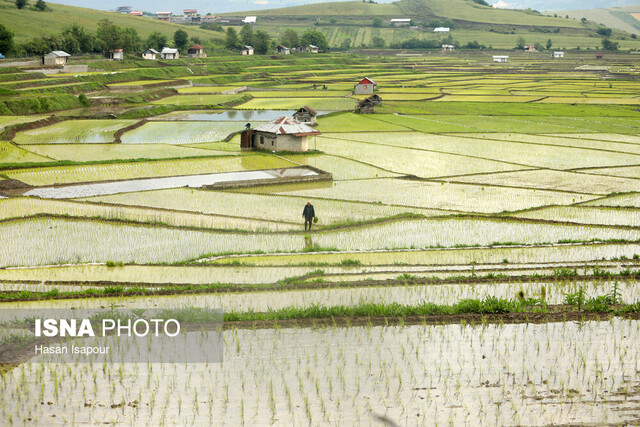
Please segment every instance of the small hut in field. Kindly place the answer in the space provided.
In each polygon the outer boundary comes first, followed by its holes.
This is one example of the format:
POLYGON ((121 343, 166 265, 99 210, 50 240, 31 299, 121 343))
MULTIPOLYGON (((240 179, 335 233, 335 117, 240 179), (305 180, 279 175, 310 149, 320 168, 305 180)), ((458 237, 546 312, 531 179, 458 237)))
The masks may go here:
POLYGON ((309 106, 305 106, 300 108, 293 114, 293 118, 299 122, 304 124, 313 125, 317 124, 316 115, 317 117, 317 112, 309 106))
POLYGON ((317 130, 305 124, 299 122, 292 117, 282 116, 272 121, 262 125, 254 129, 248 129, 242 132, 241 139, 241 150, 263 149, 276 152, 281 151, 308 151, 309 147, 309 142, 308 137, 321 134, 317 130))

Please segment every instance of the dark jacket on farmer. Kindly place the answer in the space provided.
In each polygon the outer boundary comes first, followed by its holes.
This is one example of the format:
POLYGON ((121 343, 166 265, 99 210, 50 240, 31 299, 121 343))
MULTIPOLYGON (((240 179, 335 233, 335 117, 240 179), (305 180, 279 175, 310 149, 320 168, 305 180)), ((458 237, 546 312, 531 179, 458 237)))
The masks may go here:
POLYGON ((305 205, 303 212, 303 216, 306 218, 314 218, 315 216, 315 211, 313 205, 305 205))

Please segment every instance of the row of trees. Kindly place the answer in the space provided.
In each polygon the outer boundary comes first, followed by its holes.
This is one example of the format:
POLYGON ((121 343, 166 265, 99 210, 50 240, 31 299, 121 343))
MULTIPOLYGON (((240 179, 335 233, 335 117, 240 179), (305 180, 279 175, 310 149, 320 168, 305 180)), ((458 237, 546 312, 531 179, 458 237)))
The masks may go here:
MULTIPOLYGON (((240 50, 244 45, 252 46, 257 54, 265 54, 274 49, 276 45, 276 41, 272 39, 265 31, 253 31, 253 26, 246 24, 241 29, 239 33, 232 27, 227 28, 226 35, 226 48, 233 50, 240 50)), ((280 44, 289 48, 312 45, 318 46, 320 51, 324 51, 328 50, 328 43, 325 37, 321 32, 314 30, 308 30, 300 36, 294 29, 286 29, 280 39, 280 44)))
MULTIPOLYGON (((32 39, 22 45, 16 46, 13 41, 13 32, 0 23, 0 53, 8 54, 15 53, 24 53, 28 55, 40 55, 55 50, 63 50, 71 54, 92 53, 104 53, 116 49, 123 49, 127 52, 137 52, 149 48, 159 50, 169 45, 168 37, 158 32, 153 32, 145 41, 140 37, 135 28, 131 27, 119 27, 107 19, 99 21, 95 34, 77 24, 67 27, 57 34, 44 35, 32 39)), ((200 44, 200 40, 196 37, 190 39, 186 31, 179 29, 173 34, 173 45, 181 51, 186 50, 191 42, 200 44)))
MULTIPOLYGON (((37 0, 34 6, 33 7, 34 10, 39 11, 45 11, 49 8, 44 0, 37 0)), ((23 9, 28 6, 28 0, 15 0, 15 4, 18 9, 23 9)))

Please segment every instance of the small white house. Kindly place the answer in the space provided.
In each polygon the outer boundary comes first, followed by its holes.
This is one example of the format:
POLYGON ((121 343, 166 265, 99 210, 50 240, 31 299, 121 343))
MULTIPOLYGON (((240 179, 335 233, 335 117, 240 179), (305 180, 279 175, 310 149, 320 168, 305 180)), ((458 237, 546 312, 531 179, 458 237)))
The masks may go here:
POLYGON ((251 46, 250 46, 247 45, 243 47, 241 52, 243 56, 244 55, 254 55, 254 48, 251 46))
POLYGON ((493 56, 493 61, 496 62, 500 63, 504 63, 508 62, 508 56, 493 56))
POLYGON ((172 17, 172 12, 162 11, 158 11, 160 12, 156 12, 156 19, 160 20, 161 21, 170 21, 172 17))
POLYGON ((317 46, 313 45, 308 45, 307 50, 311 53, 317 53, 319 52, 319 48, 317 46))
POLYGON ((554 51, 553 54, 553 58, 563 58, 564 56, 564 52, 560 51, 554 51))
POLYGON ((43 55, 43 65, 64 65, 68 63, 68 59, 71 55, 63 51, 53 51, 43 55))
POLYGON ((257 20, 257 17, 255 16, 247 16, 241 21, 245 24, 255 24, 257 20))
POLYGON ((142 53, 142 59, 147 60, 156 60, 156 55, 158 55, 160 53, 154 49, 151 48, 142 53))
POLYGON ((377 87, 377 83, 373 80, 367 77, 366 77, 354 86, 354 94, 358 95, 359 94, 366 94, 368 95, 373 94, 374 89, 377 87))
POLYGON ((288 55, 290 54, 290 50, 288 47, 281 45, 280 45, 276 47, 276 53, 281 54, 288 55))
POLYGON ((168 60, 180 59, 179 58, 179 54, 178 49, 166 47, 164 47, 160 53, 161 59, 168 60))
POLYGON ((445 52, 452 52, 455 50, 455 46, 450 44, 443 44, 442 47, 442 51, 445 52))
POLYGON ((110 60, 123 60, 124 58, 124 50, 122 49, 115 49, 109 51, 109 55, 108 55, 110 60))
POLYGON ((395 26, 410 26, 411 22, 411 19, 407 18, 396 18, 390 20, 390 23, 395 26))
POLYGON ((450 32, 450 27, 436 27, 435 29, 434 27, 434 32, 439 33, 446 33, 450 32))

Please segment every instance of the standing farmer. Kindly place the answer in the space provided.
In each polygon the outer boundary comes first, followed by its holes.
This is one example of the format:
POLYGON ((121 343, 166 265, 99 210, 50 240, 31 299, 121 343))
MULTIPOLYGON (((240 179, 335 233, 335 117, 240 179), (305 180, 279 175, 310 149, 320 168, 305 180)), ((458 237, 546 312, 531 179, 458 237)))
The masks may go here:
POLYGON ((307 229, 307 223, 308 225, 308 229, 310 232, 312 226, 313 220, 315 216, 315 211, 313 205, 309 202, 308 201, 306 205, 304 208, 302 215, 304 216, 305 220, 305 232, 307 229))

